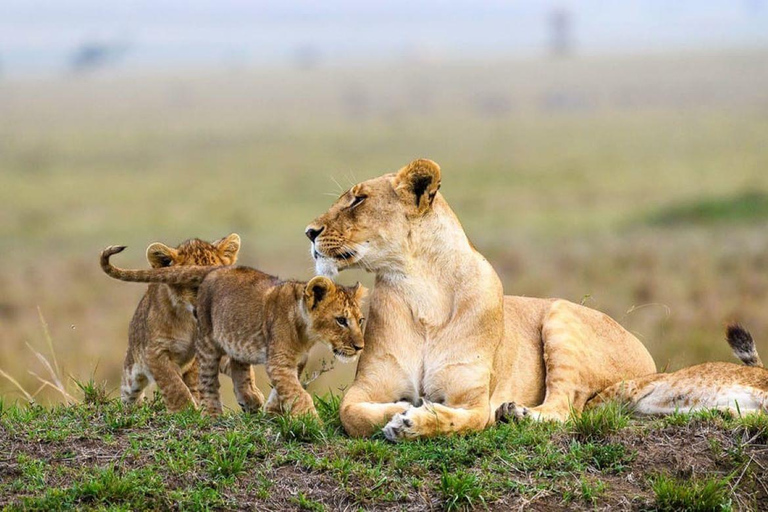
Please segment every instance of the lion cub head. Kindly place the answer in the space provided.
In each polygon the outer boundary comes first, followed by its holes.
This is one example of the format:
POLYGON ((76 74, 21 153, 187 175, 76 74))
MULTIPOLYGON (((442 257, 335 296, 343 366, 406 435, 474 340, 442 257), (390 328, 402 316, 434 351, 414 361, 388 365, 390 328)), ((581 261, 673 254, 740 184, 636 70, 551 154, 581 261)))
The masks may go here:
MULTIPOLYGON (((147 249, 146 256, 150 265, 154 268, 177 266, 221 266, 232 265, 236 263, 241 241, 238 234, 234 233, 211 243, 198 239, 192 239, 185 241, 175 248, 170 247, 159 242, 151 243, 147 249)), ((193 304, 196 298, 196 290, 185 287, 169 285, 172 290, 176 294, 177 298, 189 304, 193 304)))
POLYGON ((311 242, 311 252, 318 274, 334 276, 340 270, 355 267, 375 272, 398 264, 398 258, 406 251, 413 229, 425 228, 434 210, 433 205, 438 195, 441 179, 440 167, 433 161, 425 159, 417 159, 395 173, 388 174, 359 183, 346 192, 322 215, 317 218, 304 231, 311 242))
POLYGON ((328 277, 318 276, 309 281, 305 287, 303 304, 308 326, 308 333, 312 339, 325 343, 333 352, 336 358, 344 362, 351 361, 364 348, 363 325, 365 320, 361 308, 361 302, 367 290, 358 283, 354 288, 334 284, 328 277))

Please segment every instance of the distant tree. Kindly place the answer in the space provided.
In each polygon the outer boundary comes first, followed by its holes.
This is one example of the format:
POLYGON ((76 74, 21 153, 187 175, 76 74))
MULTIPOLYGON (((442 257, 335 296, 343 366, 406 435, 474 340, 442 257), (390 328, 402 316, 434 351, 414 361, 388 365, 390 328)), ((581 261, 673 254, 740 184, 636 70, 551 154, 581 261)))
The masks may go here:
POLYGON ((572 50, 572 14, 567 8, 555 8, 550 13, 549 20, 551 35, 551 52, 554 57, 563 57, 569 55, 572 50))
POLYGON ((127 45, 115 43, 95 42, 85 42, 77 48, 71 56, 69 66, 71 71, 75 73, 80 73, 92 71, 96 69, 105 67, 116 63, 123 57, 127 50, 127 45))

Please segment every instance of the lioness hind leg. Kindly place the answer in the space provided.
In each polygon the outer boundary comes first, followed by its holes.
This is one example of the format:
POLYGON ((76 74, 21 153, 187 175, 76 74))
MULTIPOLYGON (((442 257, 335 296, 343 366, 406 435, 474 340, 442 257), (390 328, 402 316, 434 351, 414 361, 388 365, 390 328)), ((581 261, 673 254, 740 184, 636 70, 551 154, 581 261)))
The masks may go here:
POLYGON ((253 370, 250 364, 240 362, 234 360, 230 360, 229 368, 234 387, 234 390, 238 403, 243 411, 250 413, 259 411, 264 403, 264 397, 260 390, 256 387, 253 370))

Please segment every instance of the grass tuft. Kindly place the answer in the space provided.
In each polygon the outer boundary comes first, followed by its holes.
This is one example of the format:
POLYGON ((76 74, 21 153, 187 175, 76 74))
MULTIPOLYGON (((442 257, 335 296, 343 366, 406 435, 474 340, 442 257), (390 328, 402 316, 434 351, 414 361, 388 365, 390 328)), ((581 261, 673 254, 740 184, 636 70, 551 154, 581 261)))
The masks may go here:
POLYGON ((580 414, 572 413, 567 423, 569 429, 577 439, 584 441, 597 440, 603 439, 607 436, 615 433, 629 425, 630 419, 630 415, 625 405, 618 402, 607 402, 599 407, 584 411, 580 414))
POLYGON ((655 508, 660 511, 679 512, 702 512, 727 511, 732 510, 732 504, 728 479, 714 477, 703 479, 680 480, 666 475, 658 475, 651 480, 651 486, 655 496, 655 508))
POLYGON ((445 469, 443 469, 439 487, 441 493, 443 497, 443 508, 447 511, 467 509, 474 508, 481 504, 485 505, 485 500, 483 496, 483 489, 475 475, 462 471, 458 471, 452 474, 445 469))
POLYGON ((273 424, 277 427, 279 438, 285 441, 289 442, 293 441, 303 443, 314 443, 326 439, 326 434, 323 428, 322 422, 312 415, 306 415, 298 417, 287 415, 280 415, 272 418, 273 424))

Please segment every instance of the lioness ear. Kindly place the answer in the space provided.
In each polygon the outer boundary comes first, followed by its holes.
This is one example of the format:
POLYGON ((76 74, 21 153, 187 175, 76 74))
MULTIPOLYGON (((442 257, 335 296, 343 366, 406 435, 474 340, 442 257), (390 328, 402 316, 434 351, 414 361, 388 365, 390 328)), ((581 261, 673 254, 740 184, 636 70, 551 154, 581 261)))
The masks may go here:
POLYGON ((239 234, 233 233, 228 236, 217 241, 213 244, 217 249, 223 259, 227 261, 230 265, 234 264, 237 260, 238 253, 241 245, 241 240, 239 234))
POLYGON ((319 303, 326 299, 329 293, 335 290, 335 285, 329 278, 322 276, 317 276, 308 282, 305 288, 304 296, 307 309, 311 310, 316 308, 319 303))
POLYGON ((439 165, 432 160, 424 159, 417 159, 412 162, 403 168, 396 174, 394 186, 399 195, 406 201, 415 204, 418 213, 424 213, 430 208, 440 186, 441 178, 441 173, 439 165))
POLYGON ((156 241, 149 246, 148 246, 146 254, 147 259, 150 265, 154 268, 166 267, 171 265, 174 262, 178 255, 176 250, 156 241))
POLYGON ((362 301, 368 294, 367 288, 363 287, 360 282, 357 282, 353 289, 355 299, 358 303, 362 301))

